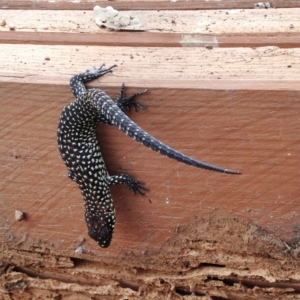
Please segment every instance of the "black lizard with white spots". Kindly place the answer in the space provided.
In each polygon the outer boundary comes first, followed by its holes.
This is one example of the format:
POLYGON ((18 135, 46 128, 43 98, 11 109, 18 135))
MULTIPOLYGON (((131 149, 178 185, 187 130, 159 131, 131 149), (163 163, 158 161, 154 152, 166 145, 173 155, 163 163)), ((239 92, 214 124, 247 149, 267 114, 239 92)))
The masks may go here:
POLYGON ((124 114, 125 108, 144 109, 146 108, 135 100, 135 97, 146 92, 146 90, 128 97, 123 96, 124 84, 121 89, 120 95, 115 104, 107 94, 99 89, 86 89, 84 83, 97 78, 111 72, 115 65, 107 69, 102 65, 101 67, 73 76, 70 81, 71 90, 77 99, 63 109, 57 131, 59 151, 69 171, 68 176, 78 184, 84 199, 85 207, 85 220, 87 224, 89 236, 93 239, 102 247, 108 247, 111 241, 115 222, 115 211, 110 191, 110 186, 116 184, 127 184, 128 188, 134 192, 144 195, 147 190, 141 182, 135 180, 126 174, 115 176, 109 176, 99 148, 95 132, 97 122, 114 125, 134 139, 153 150, 183 163, 204 169, 231 174, 241 174, 238 172, 214 166, 191 158, 167 146, 154 138, 139 127, 124 114))

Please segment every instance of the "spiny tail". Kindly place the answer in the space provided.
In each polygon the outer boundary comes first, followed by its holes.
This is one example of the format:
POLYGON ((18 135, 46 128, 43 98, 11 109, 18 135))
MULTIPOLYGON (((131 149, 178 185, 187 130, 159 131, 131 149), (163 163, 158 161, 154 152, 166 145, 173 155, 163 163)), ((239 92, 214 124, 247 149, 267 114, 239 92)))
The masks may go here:
POLYGON ((135 123, 126 116, 119 108, 115 103, 111 102, 101 107, 103 112, 106 116, 111 122, 125 133, 145 146, 159 153, 168 157, 176 160, 185 164, 209 170, 231 174, 241 174, 240 172, 227 169, 212 165, 189 157, 169 147, 153 137, 142 129, 135 123))

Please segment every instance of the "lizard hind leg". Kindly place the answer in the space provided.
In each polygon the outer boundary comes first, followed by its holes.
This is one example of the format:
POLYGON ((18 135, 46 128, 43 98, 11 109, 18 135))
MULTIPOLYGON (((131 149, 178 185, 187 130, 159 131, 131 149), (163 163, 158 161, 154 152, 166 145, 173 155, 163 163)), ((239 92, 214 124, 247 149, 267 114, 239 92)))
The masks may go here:
POLYGON ((146 93, 147 91, 147 89, 143 90, 145 91, 138 92, 130 96, 126 97, 124 95, 124 90, 125 84, 123 83, 120 90, 120 93, 116 101, 116 103, 121 110, 124 111, 126 108, 126 110, 130 110, 131 106, 135 111, 138 111, 138 108, 145 110, 147 107, 143 105, 134 99, 138 96, 146 93))

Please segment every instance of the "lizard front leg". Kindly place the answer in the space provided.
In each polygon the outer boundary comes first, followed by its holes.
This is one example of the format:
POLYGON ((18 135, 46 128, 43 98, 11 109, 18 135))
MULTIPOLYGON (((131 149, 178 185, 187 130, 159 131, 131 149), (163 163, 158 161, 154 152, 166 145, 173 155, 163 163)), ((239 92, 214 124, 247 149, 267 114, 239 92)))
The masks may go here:
POLYGON ((137 111, 139 107, 140 109, 145 110, 147 107, 135 100, 135 97, 146 93, 147 91, 147 89, 141 92, 138 92, 128 97, 124 97, 124 90, 125 84, 123 83, 121 87, 120 93, 116 101, 116 103, 121 110, 124 111, 125 109, 129 111, 132 106, 135 111, 137 111))
POLYGON ((108 176, 107 175, 106 180, 109 185, 124 184, 126 184, 129 190, 130 190, 135 194, 145 195, 145 194, 148 190, 148 189, 144 187, 144 183, 141 182, 134 179, 127 174, 120 174, 122 175, 108 176))
POLYGON ((100 77, 108 73, 111 73, 113 68, 117 66, 115 65, 114 65, 106 69, 104 69, 104 64, 102 64, 99 68, 95 68, 95 66, 92 70, 88 70, 85 72, 81 73, 74 76, 70 79, 70 87, 72 92, 75 96, 77 98, 79 97, 86 92, 86 89, 84 83, 100 77))

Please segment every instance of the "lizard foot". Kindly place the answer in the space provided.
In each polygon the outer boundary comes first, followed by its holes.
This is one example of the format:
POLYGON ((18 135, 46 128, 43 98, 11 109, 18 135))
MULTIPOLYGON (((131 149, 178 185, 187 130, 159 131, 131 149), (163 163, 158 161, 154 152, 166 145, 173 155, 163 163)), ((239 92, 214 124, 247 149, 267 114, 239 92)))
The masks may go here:
POLYGON ((111 73, 113 68, 116 67, 117 67, 117 65, 113 65, 110 67, 106 69, 104 69, 105 64, 104 63, 98 68, 95 67, 91 70, 87 70, 86 73, 87 76, 93 76, 93 78, 97 78, 104 75, 108 73, 111 73))
POLYGON ((145 195, 146 192, 149 191, 148 189, 144 187, 144 183, 137 181, 131 178, 130 179, 132 180, 130 180, 126 183, 129 190, 130 190, 135 194, 145 195))
POLYGON ((124 88, 125 84, 123 83, 121 87, 120 94, 116 101, 117 105, 123 112, 125 109, 129 111, 132 106, 135 111, 138 111, 138 108, 145 110, 147 107, 135 100, 135 97, 143 94, 147 92, 147 89, 144 90, 144 91, 136 93, 128 97, 124 97, 124 88))

